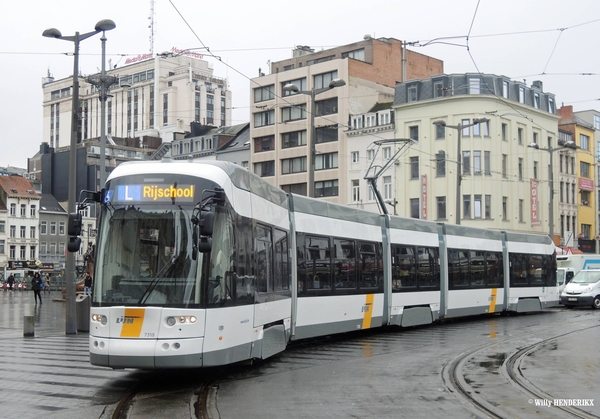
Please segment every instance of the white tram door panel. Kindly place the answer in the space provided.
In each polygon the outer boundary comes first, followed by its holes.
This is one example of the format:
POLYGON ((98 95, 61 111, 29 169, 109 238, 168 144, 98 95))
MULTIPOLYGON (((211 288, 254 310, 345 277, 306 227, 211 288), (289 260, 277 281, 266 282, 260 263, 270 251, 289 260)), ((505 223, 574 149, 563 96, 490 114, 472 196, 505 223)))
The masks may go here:
MULTIPOLYGON (((291 298, 286 298, 281 300, 261 302, 254 303, 254 327, 262 326, 266 324, 274 323, 290 317, 291 315, 291 298)), ((256 298, 260 301, 260 297, 256 298)))
POLYGON ((503 288, 484 288, 480 289, 452 290, 448 291, 448 310, 451 317, 466 315, 490 313, 494 313, 499 311, 504 297, 504 292, 503 288))

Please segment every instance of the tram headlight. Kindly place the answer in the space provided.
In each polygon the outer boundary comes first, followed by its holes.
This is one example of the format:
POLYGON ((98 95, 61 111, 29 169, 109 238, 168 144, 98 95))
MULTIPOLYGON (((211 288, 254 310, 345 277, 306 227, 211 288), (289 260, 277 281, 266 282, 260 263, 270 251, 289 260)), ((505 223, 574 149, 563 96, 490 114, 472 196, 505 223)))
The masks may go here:
POLYGON ((169 326, 174 326, 176 323, 176 319, 173 317, 168 317, 166 321, 169 326))
POLYGON ((196 316, 189 316, 182 315, 175 317, 171 316, 166 318, 166 322, 168 326, 175 326, 177 323, 182 324, 192 324, 196 323, 197 319, 196 316))
POLYGON ((107 318, 105 315, 99 314, 92 314, 91 316, 91 320, 94 322, 98 322, 102 324, 102 325, 106 325, 107 323, 107 318))

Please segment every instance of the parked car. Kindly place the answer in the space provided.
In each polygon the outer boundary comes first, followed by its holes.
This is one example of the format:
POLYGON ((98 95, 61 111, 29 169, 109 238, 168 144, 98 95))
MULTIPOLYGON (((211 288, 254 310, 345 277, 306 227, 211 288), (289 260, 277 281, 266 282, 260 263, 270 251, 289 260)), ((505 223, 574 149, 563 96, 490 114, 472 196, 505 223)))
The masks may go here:
POLYGON ((565 307, 570 308, 577 306, 590 306, 595 309, 600 309, 600 269, 592 269, 579 271, 565 287, 560 296, 560 301, 565 307))

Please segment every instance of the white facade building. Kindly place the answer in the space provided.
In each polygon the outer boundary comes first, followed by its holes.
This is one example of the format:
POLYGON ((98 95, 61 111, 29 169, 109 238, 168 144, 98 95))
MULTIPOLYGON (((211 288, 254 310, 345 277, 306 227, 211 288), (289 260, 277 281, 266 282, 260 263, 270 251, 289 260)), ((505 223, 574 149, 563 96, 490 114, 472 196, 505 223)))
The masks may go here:
MULTIPOLYGON (((106 73, 119 79, 109 90, 106 102, 106 133, 109 141, 112 136, 124 138, 158 137, 169 143, 173 138, 173 132, 185 132, 193 121, 220 126, 231 125, 231 93, 228 89, 228 80, 214 76, 212 67, 207 61, 182 55, 167 53, 153 58, 149 55, 128 60, 134 63, 110 70, 106 73)), ((51 76, 43 80, 43 141, 56 149, 70 145, 72 98, 72 76, 55 81, 51 76)), ((89 83, 85 77, 79 77, 80 136, 78 142, 91 138, 101 137, 101 102, 99 98, 99 88, 89 83)))

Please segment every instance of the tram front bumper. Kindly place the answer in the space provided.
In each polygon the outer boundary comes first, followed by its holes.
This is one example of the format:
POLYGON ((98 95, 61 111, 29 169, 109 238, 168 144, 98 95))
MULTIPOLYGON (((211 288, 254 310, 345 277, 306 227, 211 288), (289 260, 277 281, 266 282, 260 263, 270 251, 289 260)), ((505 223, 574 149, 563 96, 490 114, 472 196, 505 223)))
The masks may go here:
POLYGON ((204 338, 178 339, 133 339, 113 338, 113 339, 90 336, 89 344, 90 358, 90 364, 118 369, 125 368, 156 369, 167 368, 192 368, 203 367, 203 356, 202 351, 204 338))

